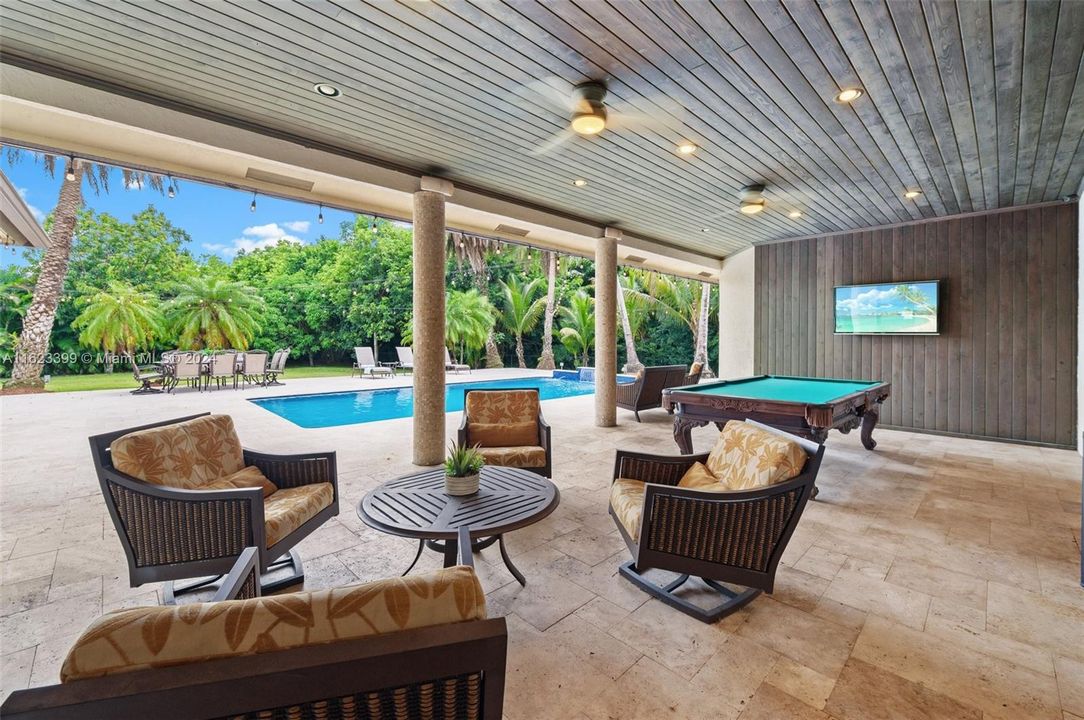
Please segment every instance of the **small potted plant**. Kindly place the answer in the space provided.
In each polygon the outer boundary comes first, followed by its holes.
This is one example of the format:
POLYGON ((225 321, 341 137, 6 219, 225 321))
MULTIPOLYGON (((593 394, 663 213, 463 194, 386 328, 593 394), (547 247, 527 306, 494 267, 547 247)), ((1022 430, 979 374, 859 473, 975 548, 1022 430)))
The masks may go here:
POLYGON ((484 460, 481 454, 473 447, 462 446, 457 443, 451 443, 449 453, 444 464, 446 473, 445 482, 445 489, 447 494, 455 496, 462 496, 474 494, 478 491, 479 487, 480 472, 484 464, 484 460))

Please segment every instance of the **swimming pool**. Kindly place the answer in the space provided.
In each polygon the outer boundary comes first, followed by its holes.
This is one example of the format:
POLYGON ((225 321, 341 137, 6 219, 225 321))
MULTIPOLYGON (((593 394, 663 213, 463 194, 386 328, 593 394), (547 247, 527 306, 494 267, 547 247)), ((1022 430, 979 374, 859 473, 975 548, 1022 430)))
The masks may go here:
MULTIPOLYGON (((249 399, 251 402, 303 428, 321 428, 409 417, 413 410, 413 387, 403 387, 302 395, 282 396, 249 399)), ((595 391, 593 383, 561 378, 543 377, 528 377, 475 382, 449 383, 446 388, 446 411, 455 412, 463 409, 465 391, 469 389, 515 388, 537 388, 542 401, 591 394, 595 391)))

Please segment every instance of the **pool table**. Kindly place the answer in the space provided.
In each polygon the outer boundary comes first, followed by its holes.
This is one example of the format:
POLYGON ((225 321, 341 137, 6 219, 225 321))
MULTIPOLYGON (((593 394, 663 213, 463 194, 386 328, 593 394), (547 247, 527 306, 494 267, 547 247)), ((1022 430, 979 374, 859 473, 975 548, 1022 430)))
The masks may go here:
POLYGON ((721 429, 727 421, 751 419, 821 443, 825 442, 829 430, 835 428, 846 434, 861 425, 861 442, 870 451, 877 445, 871 435, 879 417, 881 405, 890 393, 891 386, 888 382, 768 375, 761 375, 731 380, 721 380, 663 390, 662 406, 674 414, 674 438, 683 454, 692 453, 691 429, 713 423, 721 429))

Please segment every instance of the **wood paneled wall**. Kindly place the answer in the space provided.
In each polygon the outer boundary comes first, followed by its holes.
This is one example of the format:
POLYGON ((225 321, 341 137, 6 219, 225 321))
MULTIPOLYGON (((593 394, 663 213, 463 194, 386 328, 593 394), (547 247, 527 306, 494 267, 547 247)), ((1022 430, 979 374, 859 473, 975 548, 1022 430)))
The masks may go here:
POLYGON ((886 380, 892 383, 892 395, 885 405, 880 422, 887 425, 965 435, 1075 446, 1076 417, 1077 205, 1063 204, 758 246, 756 252, 754 364, 758 373, 886 380), (833 333, 833 287, 837 285, 942 279, 941 335, 935 336, 846 336, 833 333))

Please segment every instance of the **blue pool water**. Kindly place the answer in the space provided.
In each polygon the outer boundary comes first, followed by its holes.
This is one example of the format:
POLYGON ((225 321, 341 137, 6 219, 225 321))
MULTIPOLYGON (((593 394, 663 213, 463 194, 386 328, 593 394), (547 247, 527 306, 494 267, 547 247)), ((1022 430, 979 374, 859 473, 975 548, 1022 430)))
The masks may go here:
MULTIPOLYGON (((408 417, 413 413, 413 387, 400 387, 342 392, 261 398, 249 400, 303 428, 320 428, 408 417)), ((593 394, 594 384, 576 380, 546 377, 522 378, 448 384, 446 390, 446 411, 453 412, 463 410, 465 391, 471 389, 515 388, 537 388, 543 401, 553 399, 593 394)))

